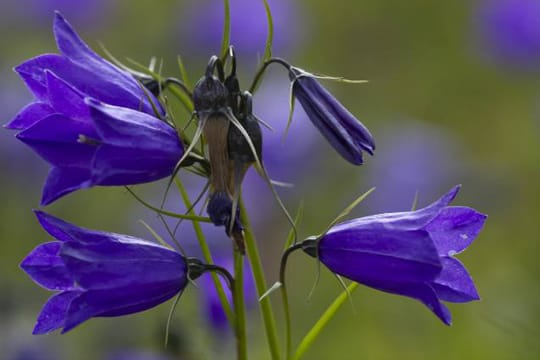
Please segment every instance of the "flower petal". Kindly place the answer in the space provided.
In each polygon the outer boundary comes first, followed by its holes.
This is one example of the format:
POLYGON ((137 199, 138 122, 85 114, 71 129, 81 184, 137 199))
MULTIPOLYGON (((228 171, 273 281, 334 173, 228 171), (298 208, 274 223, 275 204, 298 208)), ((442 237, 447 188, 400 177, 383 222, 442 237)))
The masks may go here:
POLYGON ((439 274, 442 267, 436 250, 427 232, 421 231, 369 230, 352 229, 329 233, 323 237, 319 243, 319 258, 330 270, 334 272, 361 283, 394 282, 414 282, 433 281, 439 274))
POLYGON ((20 64, 14 69, 21 77, 31 91, 38 100, 44 102, 48 102, 48 96, 47 83, 45 74, 45 70, 49 70, 57 74, 62 74, 63 72, 72 73, 77 73, 77 69, 74 69, 74 65, 69 62, 66 58, 56 54, 45 54, 30 59, 20 64))
POLYGON ((79 142, 78 139, 83 135, 94 139, 97 137, 95 132, 89 124, 69 118, 59 114, 53 114, 37 122, 15 136, 29 146, 46 161, 52 165, 58 167, 73 167, 86 168, 90 167, 96 150, 96 146, 79 142))
POLYGON ((169 283, 152 283, 145 287, 137 288, 122 288, 102 290, 91 290, 84 293, 78 297, 71 303, 66 316, 65 325, 62 333, 69 331, 83 322, 93 317, 103 316, 104 317, 121 316, 146 310, 156 306, 166 301, 175 295, 180 291, 177 287, 173 286, 169 283))
POLYGON ((415 211, 388 213, 374 215, 355 219, 341 223, 333 227, 328 233, 353 228, 362 229, 366 228, 371 229, 392 229, 401 231, 416 230, 422 229, 440 213, 456 196, 461 186, 459 185, 454 187, 448 192, 440 198, 428 206, 415 211))
POLYGON ((487 216, 478 212, 472 208, 464 207, 447 207, 440 212, 425 228, 430 233, 441 256, 450 256, 462 251, 472 243, 481 230, 487 218, 487 216))
POLYGON ((17 130, 23 130, 33 125, 33 124, 55 112, 49 105, 42 102, 32 102, 26 106, 18 113, 14 119, 4 126, 6 129, 17 130))
POLYGON ((57 44, 61 53, 80 69, 75 73, 69 72, 58 73, 58 75, 78 89, 90 96, 111 104, 143 111, 148 114, 155 114, 149 98, 153 101, 160 114, 165 114, 164 110, 156 99, 150 94, 145 92, 142 86, 128 73, 110 63, 95 53, 84 43, 71 26, 60 14, 56 13, 53 27, 57 44))
POLYGON ((459 260, 448 257, 442 257, 443 269, 440 275, 432 284, 433 289, 435 290, 439 298, 444 301, 459 303, 472 301, 480 299, 472 279, 463 265, 459 260))
POLYGON ((144 148, 166 149, 170 147, 176 148, 181 147, 178 137, 174 128, 165 122, 155 117, 142 112, 123 107, 114 106, 105 104, 91 98, 86 98, 85 102, 91 109, 92 118, 96 128, 100 136, 105 142, 119 146, 135 148, 137 149, 144 148))
POLYGON ((111 233, 109 241, 93 242, 66 242, 62 247, 60 255, 71 274, 81 286, 87 289, 113 289, 121 287, 144 287, 149 284, 161 282, 168 282, 176 285, 179 289, 185 286, 187 269, 184 258, 179 254, 166 248, 150 243, 139 241, 135 243, 116 242, 113 236, 120 235, 111 233))
MULTIPOLYGON (((327 108, 327 102, 318 98, 319 92, 313 90, 314 87, 322 87, 314 78, 307 76, 301 76, 296 79, 293 84, 293 88, 294 96, 298 99, 309 118, 315 126, 335 150, 348 161, 354 164, 359 165, 363 163, 362 150, 365 147, 357 145, 363 141, 354 138, 355 134, 350 134, 347 130, 341 123, 342 119, 336 118, 336 114, 331 111, 332 108, 327 108)), ((338 102, 330 93, 325 93, 332 98, 328 100, 338 102)), ((370 146, 365 146, 371 150, 370 146)))
POLYGON ((39 315, 35 326, 33 332, 34 335, 48 333, 58 329, 64 327, 65 319, 68 309, 72 301, 80 295, 80 292, 76 291, 65 291, 51 297, 43 307, 39 315))
POLYGON ((84 102, 83 94, 48 70, 46 70, 46 75, 48 91, 49 95, 48 95, 50 104, 56 111, 72 119, 77 120, 83 123, 89 123, 89 108, 84 102))
POLYGON ((45 206, 53 202, 59 198, 79 189, 84 189, 89 187, 92 185, 89 180, 91 175, 90 170, 82 168, 63 168, 53 167, 49 172, 43 189, 41 203, 40 201, 41 206, 45 206))
POLYGON ((451 325, 452 320, 450 311, 445 305, 440 302, 435 291, 428 285, 424 283, 387 283, 365 284, 382 291, 409 297, 418 300, 428 307, 437 317, 447 325, 451 325))
POLYGON ((62 259, 58 256, 61 244, 60 242, 48 242, 40 245, 27 255, 19 266, 39 285, 49 290, 69 290, 74 288, 74 279, 69 273, 62 259))

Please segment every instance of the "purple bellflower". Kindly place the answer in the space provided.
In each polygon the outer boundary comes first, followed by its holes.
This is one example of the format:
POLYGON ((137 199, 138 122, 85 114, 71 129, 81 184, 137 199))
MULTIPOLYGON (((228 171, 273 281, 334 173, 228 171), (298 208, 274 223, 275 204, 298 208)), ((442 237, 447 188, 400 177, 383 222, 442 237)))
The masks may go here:
POLYGON ((21 262, 21 268, 38 284, 48 290, 58 292, 47 301, 42 309, 33 332, 35 334, 44 334, 59 329, 64 333, 93 317, 114 317, 144 311, 166 301, 183 290, 187 284, 189 265, 185 258, 176 252, 150 242, 125 235, 91 230, 78 227, 40 211, 36 211, 36 215, 43 228, 58 241, 40 244, 21 262))
POLYGON ((321 262, 333 272, 370 287, 383 291, 413 298, 422 302, 446 324, 451 325, 451 313, 440 301, 460 303, 479 299, 474 283, 464 266, 452 256, 467 248, 477 236, 486 220, 486 216, 469 207, 447 206, 455 198, 460 187, 456 186, 438 200, 426 207, 415 211, 380 214, 356 219, 335 225, 318 240, 307 239, 301 246, 310 256, 318 256, 321 262))
POLYGON ((57 111, 51 105, 50 92, 47 73, 51 72, 82 94, 91 97, 108 104, 125 107, 144 112, 150 115, 155 115, 154 106, 159 115, 163 117, 165 113, 157 99, 143 89, 142 85, 129 73, 115 66, 95 53, 82 40, 70 25, 60 14, 56 13, 53 28, 56 41, 60 54, 44 54, 28 60, 17 66, 15 70, 24 81, 35 97, 35 101, 26 106, 6 128, 21 130, 44 117, 57 111))
POLYGON ((297 68, 291 67, 290 72, 291 81, 293 81, 292 90, 294 95, 299 101, 310 120, 337 152, 348 161, 356 165, 361 165, 363 162, 362 152, 365 151, 372 155, 375 149, 374 139, 368 129, 357 119, 331 94, 321 85, 313 75, 297 68))
POLYGON ((183 153, 183 148, 175 129, 161 120, 142 112, 123 107, 107 105, 90 98, 85 98, 75 89, 47 70, 46 74, 50 105, 55 111, 27 127, 16 136, 28 145, 52 166, 43 190, 41 205, 46 205, 73 191, 98 185, 108 186, 137 184, 154 181, 170 175, 183 153))

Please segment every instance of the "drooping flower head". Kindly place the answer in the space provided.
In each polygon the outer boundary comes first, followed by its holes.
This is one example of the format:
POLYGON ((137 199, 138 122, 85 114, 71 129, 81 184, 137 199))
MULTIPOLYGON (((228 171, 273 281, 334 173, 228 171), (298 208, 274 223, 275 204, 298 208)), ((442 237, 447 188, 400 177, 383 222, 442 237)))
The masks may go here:
POLYGON ((38 246, 22 261, 21 267, 36 283, 48 290, 56 292, 47 302, 42 309, 33 332, 35 334, 44 334, 60 329, 65 333, 92 317, 114 317, 144 311, 166 301, 186 288, 188 276, 192 279, 199 275, 191 271, 190 265, 186 259, 176 252, 150 242, 125 235, 91 230, 78 227, 43 212, 36 210, 36 215, 41 225, 56 241, 45 243, 38 246))
POLYGON ((469 246, 479 233, 487 217, 471 208, 458 206, 448 206, 460 189, 457 185, 437 201, 426 207, 415 211, 380 214, 356 219, 335 225, 318 240, 306 240, 302 248, 311 256, 318 256, 321 262, 333 272, 370 287, 383 291, 413 298, 422 302, 446 324, 451 325, 451 313, 441 301, 461 303, 480 299, 474 284, 464 265, 452 256, 461 252, 469 246))
POLYGON ((160 112, 159 103, 155 100, 154 108, 150 102, 151 98, 134 78, 97 56, 81 41, 58 13, 55 22, 55 32, 62 55, 43 55, 23 63, 16 69, 36 97, 36 101, 25 107, 6 127, 10 129, 22 130, 16 137, 27 144, 52 166, 43 191, 41 205, 46 205, 73 191, 98 185, 126 185, 150 182, 170 175, 183 153, 183 147, 174 128, 154 115, 154 109, 160 112))
POLYGON ((299 100, 308 117, 335 150, 348 161, 356 165, 361 165, 363 161, 362 151, 366 151, 372 156, 375 149, 375 144, 372 136, 368 129, 357 119, 331 94, 323 87, 313 75, 297 68, 290 67, 290 76, 292 83, 292 89, 294 97, 299 100))

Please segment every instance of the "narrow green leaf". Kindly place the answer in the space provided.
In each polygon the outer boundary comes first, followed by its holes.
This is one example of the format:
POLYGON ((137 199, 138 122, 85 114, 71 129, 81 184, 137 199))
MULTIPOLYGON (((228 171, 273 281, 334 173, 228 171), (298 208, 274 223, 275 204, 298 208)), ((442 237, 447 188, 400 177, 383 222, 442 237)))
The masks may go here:
POLYGON ((230 43, 230 5, 229 0, 224 0, 224 20, 223 35, 221 49, 221 58, 223 62, 227 57, 229 49, 230 43))
POLYGON ((295 215, 294 221, 294 228, 293 227, 289 232, 285 243, 284 250, 284 251, 288 249, 293 243, 295 239, 295 233, 294 229, 295 228, 297 228, 302 219, 303 215, 303 209, 304 205, 302 200, 295 215))
POLYGON ((193 88, 192 83, 190 80, 189 76, 182 59, 180 55, 177 56, 177 61, 179 68, 180 74, 183 82, 189 89, 193 88))
POLYGON ((338 296, 322 315, 302 340, 297 349, 293 357, 294 360, 300 359, 311 346, 316 339, 328 323, 334 316, 340 308, 346 301, 349 295, 358 287, 358 283, 353 282, 338 296))
POLYGON ((361 195, 346 208, 331 222, 322 234, 326 234, 332 226, 333 226, 338 222, 345 217, 357 206, 368 196, 375 190, 375 186, 361 195))
POLYGON ((419 194, 418 189, 415 193, 415 194, 411 208, 411 211, 415 211, 417 208, 419 196, 419 194))
POLYGON ((206 217, 188 214, 180 214, 160 209, 152 205, 145 201, 131 190, 129 187, 125 187, 128 192, 140 203, 144 206, 156 212, 170 217, 189 220, 194 221, 210 223, 212 222, 210 218, 206 217))
POLYGON ((268 30, 267 38, 266 40, 265 49, 262 61, 265 62, 271 58, 272 56, 273 35, 274 33, 273 22, 273 18, 272 16, 270 7, 267 0, 263 0, 264 5, 267 18, 268 30))
POLYGON ((152 235, 159 243, 165 247, 170 247, 170 245, 166 243, 162 237, 154 230, 153 230, 151 226, 146 223, 145 221, 141 220, 138 221, 142 223, 142 224, 152 235))

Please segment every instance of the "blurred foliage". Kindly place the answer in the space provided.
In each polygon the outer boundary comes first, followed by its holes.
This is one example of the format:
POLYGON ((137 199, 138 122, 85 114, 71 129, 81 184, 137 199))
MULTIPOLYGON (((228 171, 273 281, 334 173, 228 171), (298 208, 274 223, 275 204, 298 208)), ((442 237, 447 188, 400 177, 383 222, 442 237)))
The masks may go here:
MULTIPOLYGON (((481 54, 475 29, 477 1, 379 0, 349 1, 297 0, 303 35, 291 56, 294 63, 312 72, 370 80, 362 85, 327 83, 332 92, 372 130, 376 140, 391 128, 407 126, 411 119, 422 126, 428 126, 451 138, 456 151, 442 161, 435 160, 418 176, 430 179, 430 168, 454 168, 451 181, 436 179, 425 193, 419 187, 420 205, 426 204, 456 181, 465 185, 455 204, 470 206, 490 215, 484 230, 468 251, 460 256, 475 280, 482 298, 481 302, 449 305, 455 318, 453 327, 445 327, 419 303, 362 287, 354 295, 354 307, 344 306, 306 356, 310 359, 517 359, 540 358, 539 255, 540 173, 540 68, 523 70, 495 65, 481 54)), ((29 150, 12 139, 13 134, 3 131, 0 135, 1 197, 0 224, 0 358, 12 359, 21 348, 43 348, 40 359, 82 359, 105 358, 110 351, 127 348, 167 351, 184 359, 231 359, 235 341, 229 336, 215 336, 205 327, 197 305, 197 288, 191 287, 181 300, 172 324, 173 345, 163 350, 164 330, 170 302, 144 313, 121 318, 94 319, 66 335, 31 337, 32 324, 47 295, 18 269, 19 261, 36 245, 48 239, 30 211, 38 206, 41 188, 47 169, 29 150)), ((99 50, 98 40, 119 59, 131 58, 146 64, 153 55, 164 60, 163 74, 177 76, 176 55, 183 55, 192 79, 198 79, 207 60, 191 56, 185 34, 179 34, 185 10, 197 5, 197 1, 170 1, 122 0, 103 2, 89 20, 65 14, 93 48, 99 50)), ((315 165, 309 165, 294 189, 282 191, 291 209, 296 208, 299 198, 305 201, 304 220, 300 228, 301 237, 317 233, 353 198, 376 184, 370 168, 386 150, 382 144, 360 169, 345 162, 319 136, 312 154, 315 165)), ((1 119, 5 124, 31 97, 10 69, 24 59, 55 50, 51 27, 53 13, 27 15, 14 9, 31 1, 1 0, 0 29, 1 119)), ((46 210, 81 226, 150 237, 136 220, 154 215, 137 210, 138 205, 123 189, 101 188, 69 195, 46 210)), ((291 258, 288 274, 294 341, 298 342, 341 289, 325 268, 312 298, 307 296, 317 276, 317 263, 299 253, 291 258)), ((269 282, 277 278, 279 253, 287 231, 287 223, 273 202, 267 203, 268 213, 256 226, 269 282)), ((267 358, 261 324, 254 312, 249 323, 250 351, 254 359, 267 358)), ((421 160, 405 152, 394 156, 403 165, 421 160)), ((137 187, 139 191, 154 195, 163 183, 137 187)), ((369 199, 354 212, 357 216, 371 213, 369 199)), ((205 22, 203 26, 219 34, 222 27, 205 22)))

